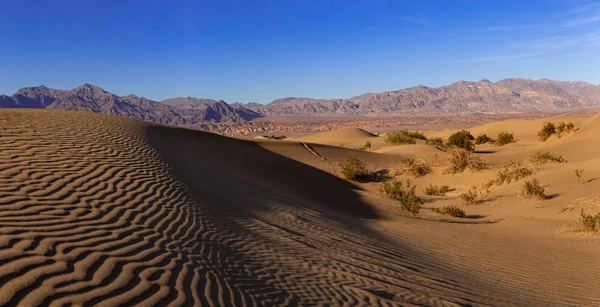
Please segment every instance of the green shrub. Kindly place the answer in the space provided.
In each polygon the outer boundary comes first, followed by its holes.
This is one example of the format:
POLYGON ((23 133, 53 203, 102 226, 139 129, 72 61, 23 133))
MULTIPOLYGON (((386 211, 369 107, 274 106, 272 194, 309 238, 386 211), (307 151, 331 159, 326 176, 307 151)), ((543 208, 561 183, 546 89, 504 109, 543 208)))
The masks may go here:
POLYGON ((585 231, 587 231, 596 232, 600 230, 600 213, 594 214, 596 215, 586 213, 582 207, 580 215, 580 220, 582 224, 584 232, 585 231))
POLYGON ((511 143, 514 142, 514 137, 513 133, 504 132, 500 132, 498 135, 496 143, 496 145, 501 146, 503 146, 511 143))
POLYGON ((542 130, 539 131, 537 135, 541 141, 545 141, 551 136, 556 133, 556 127, 554 123, 548 122, 544 122, 544 124, 542 130))
POLYGON ((460 148, 464 149, 468 151, 472 151, 474 150, 474 146, 473 142, 474 138, 468 130, 462 130, 458 131, 451 135, 448 139, 447 144, 451 146, 460 148))
POLYGON ((479 134, 475 139, 475 144, 478 145, 484 144, 487 143, 492 143, 493 141, 493 139, 492 139, 485 134, 483 133, 481 134, 479 134))
POLYGON ((386 142, 392 144, 416 144, 416 143, 415 139, 411 137, 406 133, 402 131, 398 131, 400 132, 394 132, 388 133, 385 139, 386 142))
POLYGON ((557 156, 549 151, 539 150, 532 155, 528 158, 529 162, 533 164, 540 165, 541 165, 549 163, 562 163, 567 161, 561 156, 563 155, 557 156))
POLYGON ((366 167, 365 163, 358 159, 354 157, 348 157, 344 164, 341 166, 343 175, 346 179, 354 181, 362 181, 372 175, 370 171, 366 167))
POLYGON ((455 217, 463 218, 466 217, 465 211, 459 207, 455 205, 450 205, 448 206, 444 206, 441 208, 432 208, 432 211, 439 214, 446 214, 455 217))
POLYGON ((401 161, 402 165, 397 171, 397 175, 409 175, 414 177, 418 177, 426 175, 432 171, 431 167, 427 163, 427 162, 422 159, 406 158, 401 161))
POLYGON ((521 193, 522 197, 532 199, 536 199, 540 200, 545 199, 545 191, 544 187, 542 187, 537 179, 534 179, 530 181, 526 181, 522 191, 521 193))
POLYGON ((371 142, 369 141, 367 141, 364 145, 356 149, 361 150, 366 150, 371 148, 371 142))
POLYGON ((430 138, 426 140, 426 144, 429 145, 440 146, 444 146, 444 139, 440 137, 436 137, 434 138, 430 138))
POLYGON ((424 202, 424 200, 420 198, 416 195, 416 185, 411 185, 410 180, 407 180, 405 185, 401 181, 395 180, 382 183, 380 190, 381 193, 389 198, 393 199, 398 200, 402 209, 406 214, 410 216, 414 216, 418 215, 421 207, 424 202))
POLYGON ((453 174, 460 173, 464 172, 467 168, 473 171, 478 171, 482 170, 487 169, 487 166, 481 158, 470 151, 460 148, 456 148, 451 151, 451 156, 449 160, 449 164, 448 168, 443 172, 446 174, 453 174))
POLYGON ((422 132, 418 131, 411 131, 403 130, 405 131, 400 131, 408 136, 415 139, 426 140, 427 140, 427 138, 422 132))
POLYGON ((522 165, 521 162, 511 161, 508 165, 504 166, 497 174, 494 182, 496 185, 509 184, 514 181, 517 182, 521 179, 535 174, 535 171, 522 165))
POLYGON ((561 137, 563 133, 569 133, 573 131, 574 131, 574 124, 571 122, 567 123, 563 122, 561 122, 556 125, 556 132, 559 137, 561 137))
POLYGON ((430 195, 443 196, 450 191, 450 187, 446 185, 440 186, 435 186, 430 183, 429 186, 425 187, 423 191, 425 195, 430 195))

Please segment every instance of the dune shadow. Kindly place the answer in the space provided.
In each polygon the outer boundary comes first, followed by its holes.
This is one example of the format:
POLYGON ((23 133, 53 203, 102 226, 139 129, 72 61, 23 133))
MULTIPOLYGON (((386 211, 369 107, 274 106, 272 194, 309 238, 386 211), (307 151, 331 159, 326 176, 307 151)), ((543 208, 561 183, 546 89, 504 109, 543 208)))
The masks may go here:
POLYGON ((475 150, 474 153, 479 154, 492 154, 498 152, 494 150, 475 150))
POLYGON ((557 197, 560 196, 560 193, 555 193, 547 195, 543 198, 546 200, 552 199, 557 197))
POLYGON ((584 182, 590 183, 589 182, 597 181, 596 180, 600 179, 600 177, 595 177, 597 178, 592 178, 584 182))
POLYGON ((478 216, 474 218, 471 218, 467 216, 467 217, 460 219, 459 218, 455 219, 449 219, 443 218, 436 220, 437 222, 453 224, 477 225, 493 224, 497 224, 504 219, 489 220, 483 221, 475 221, 472 219, 480 219, 486 217, 484 216, 478 216))
POLYGON ((389 173, 390 173, 388 169, 382 169, 371 173, 371 174, 366 175, 359 178, 359 182, 363 183, 370 182, 382 182, 390 180, 392 178, 389 173))

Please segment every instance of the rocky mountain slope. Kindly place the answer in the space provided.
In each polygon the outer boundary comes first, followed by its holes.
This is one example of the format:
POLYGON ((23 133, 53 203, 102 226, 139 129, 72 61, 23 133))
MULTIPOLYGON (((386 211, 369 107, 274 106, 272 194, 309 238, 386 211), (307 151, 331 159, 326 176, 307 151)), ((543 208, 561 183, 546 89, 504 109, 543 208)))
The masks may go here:
POLYGON ((187 126, 207 122, 217 123, 226 122, 239 122, 251 120, 262 115, 242 107, 233 108, 221 101, 193 99, 196 106, 193 108, 177 103, 178 99, 173 99, 162 103, 131 95, 121 97, 105 91, 101 87, 85 84, 72 90, 55 90, 44 86, 23 88, 11 96, 0 95, 0 108, 40 108, 74 110, 108 114, 168 124, 187 126))

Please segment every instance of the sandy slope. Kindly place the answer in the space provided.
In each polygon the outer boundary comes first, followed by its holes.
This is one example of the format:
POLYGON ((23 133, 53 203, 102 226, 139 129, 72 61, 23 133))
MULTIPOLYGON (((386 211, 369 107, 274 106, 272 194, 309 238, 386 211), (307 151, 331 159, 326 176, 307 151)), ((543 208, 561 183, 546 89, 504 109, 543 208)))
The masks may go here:
MULTIPOLYGON (((498 199, 499 204, 477 206, 472 213, 484 212, 487 217, 464 224, 428 215, 416 220, 403 218, 391 202, 376 196, 377 183, 352 185, 328 173, 349 155, 356 155, 377 167, 393 163, 402 157, 417 154, 420 150, 375 153, 293 141, 241 141, 205 133, 104 115, 46 110, 0 110, 0 305, 61 306, 65 304, 118 306, 147 305, 365 305, 558 305, 597 305, 600 301, 599 241, 574 234, 555 234, 556 226, 573 218, 556 215, 557 199, 569 200, 596 192, 600 179, 576 187, 558 186, 573 166, 547 167, 540 171, 540 180, 546 181, 561 194, 539 213, 535 204, 523 203, 510 206, 511 196, 498 199), (520 212, 498 208, 526 207, 520 212), (553 173, 562 176, 553 182, 553 173)), ((543 145, 559 150, 595 137, 593 119, 575 135, 543 145)), ((582 153, 566 157, 571 161, 586 165, 586 176, 600 175, 592 154, 582 153)), ((438 172, 419 181, 437 180, 468 183, 486 175, 441 176, 438 172)), ((499 163, 517 153, 508 148, 496 153, 499 163)), ((510 145, 530 151, 533 145, 510 145)))

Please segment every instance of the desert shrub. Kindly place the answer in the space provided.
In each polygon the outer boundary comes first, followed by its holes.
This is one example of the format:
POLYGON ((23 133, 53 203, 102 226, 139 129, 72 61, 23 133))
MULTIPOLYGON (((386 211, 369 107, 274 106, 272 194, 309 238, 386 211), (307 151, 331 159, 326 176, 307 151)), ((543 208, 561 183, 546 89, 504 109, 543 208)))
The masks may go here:
POLYGON ((493 142, 493 139, 486 135, 487 134, 481 133, 483 134, 479 134, 475 139, 475 144, 477 145, 486 144, 484 143, 489 143, 493 142))
POLYGON ((600 213, 594 214, 596 215, 586 213, 582 207, 580 214, 580 220, 584 231, 589 231, 596 232, 600 230, 600 213))
POLYGON ((432 211, 439 214, 445 214, 456 217, 463 218, 466 216, 465 211, 459 207, 455 205, 450 205, 448 206, 444 206, 441 208, 432 208, 432 211))
POLYGON ((398 132, 389 132, 385 139, 386 142, 392 144, 416 144, 416 143, 415 139, 406 134, 403 130, 398 132))
POLYGON ((451 156, 449 160, 449 164, 448 168, 443 172, 446 174, 454 174, 464 172, 467 168, 473 171, 479 171, 487 168, 487 164, 480 157, 476 155, 472 152, 461 148, 456 148, 451 151, 451 156))
POLYGON ((407 215, 412 216, 417 216, 424 201, 424 200, 416 195, 416 185, 411 185, 410 180, 407 180, 405 185, 402 181, 395 180, 382 183, 380 190, 381 193, 389 198, 393 199, 398 200, 402 209, 407 215))
POLYGON ((427 138, 422 132, 418 131, 409 131, 405 130, 401 132, 412 138, 416 139, 427 140, 427 138))
POLYGON ((550 122, 544 122, 543 128, 538 132, 538 136, 541 141, 545 141, 552 135, 556 133, 556 127, 554 123, 550 122))
POLYGON ((366 150, 371 148, 371 142, 369 141, 367 141, 364 145, 356 149, 361 150, 366 150))
POLYGON ((511 161, 508 165, 504 166, 496 175, 494 183, 495 185, 509 184, 514 181, 516 182, 523 178, 530 176, 535 174, 535 171, 522 165, 520 162, 515 161, 511 161))
POLYGON ((443 196, 450 191, 450 187, 446 185, 440 186, 435 186, 430 183, 429 186, 425 187, 423 191, 425 195, 430 195, 443 196))
POLYGON ((406 158, 401 161, 402 165, 397 171, 397 174, 402 175, 409 175, 414 177, 418 177, 426 175, 432 171, 431 167, 427 163, 427 162, 422 159, 406 158))
POLYGON ((530 181, 526 181, 522 191, 521 193, 522 197, 532 199, 537 199, 541 200, 545 198, 545 191, 544 187, 542 187, 537 179, 534 179, 530 181))
POLYGON ((563 133, 569 133, 573 131, 574 131, 574 124, 571 122, 567 123, 563 122, 561 122, 556 125, 556 132, 559 137, 561 137, 563 133))
POLYGON ((464 149, 468 151, 473 151, 474 147, 473 142, 474 138, 468 130, 462 130, 458 131, 451 135, 448 139, 447 144, 451 146, 460 148, 464 149))
POLYGON ((497 137, 496 144, 496 145, 501 146, 503 146, 511 143, 514 142, 514 137, 513 133, 504 132, 500 132, 497 137))
POLYGON ((462 194, 459 196, 463 202, 464 205, 474 205, 483 202, 483 195, 477 192, 474 186, 474 189, 462 194))
POLYGON ((367 168, 365 163, 358 159, 354 157, 348 157, 344 164, 341 165, 342 173, 346 179, 356 181, 360 181, 364 180, 372 174, 367 168))
POLYGON ((430 138, 426 140, 426 143, 427 145, 442 146, 444 145, 444 139, 440 137, 436 137, 434 138, 430 138))
POLYGON ((541 165, 549 163, 562 163, 567 161, 561 156, 563 155, 557 156, 549 151, 539 150, 532 155, 528 158, 529 162, 533 164, 540 165, 541 165))

